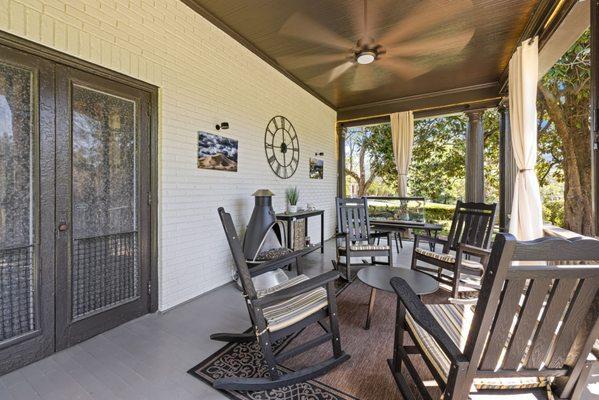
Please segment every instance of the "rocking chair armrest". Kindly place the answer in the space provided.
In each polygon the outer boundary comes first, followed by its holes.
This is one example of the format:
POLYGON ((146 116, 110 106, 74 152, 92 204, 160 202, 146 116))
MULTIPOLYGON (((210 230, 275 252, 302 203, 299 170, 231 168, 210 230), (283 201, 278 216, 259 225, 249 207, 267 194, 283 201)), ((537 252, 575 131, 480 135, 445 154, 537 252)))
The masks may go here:
POLYGON ((328 283, 337 279, 341 275, 336 271, 330 271, 287 288, 277 291, 255 300, 254 303, 264 307, 284 301, 288 299, 324 286, 328 283))
POLYGON ((477 256, 483 258, 488 258, 491 254, 490 250, 462 243, 460 243, 458 247, 461 253, 466 254, 477 256))
POLYGON ((433 337, 450 361, 457 363, 467 362, 466 358, 452 340, 415 293, 406 281, 398 277, 391 278, 391 284, 399 299, 416 323, 420 326, 433 337))

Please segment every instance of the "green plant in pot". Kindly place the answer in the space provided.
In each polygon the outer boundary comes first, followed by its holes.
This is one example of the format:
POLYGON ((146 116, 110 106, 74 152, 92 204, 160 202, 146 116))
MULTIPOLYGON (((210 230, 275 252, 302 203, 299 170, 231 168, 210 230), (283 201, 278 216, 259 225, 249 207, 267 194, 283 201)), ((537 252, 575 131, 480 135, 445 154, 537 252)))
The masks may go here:
POLYGON ((299 191, 296 186, 292 188, 290 188, 286 189, 287 209, 287 213, 296 213, 297 211, 297 205, 299 198, 299 191))

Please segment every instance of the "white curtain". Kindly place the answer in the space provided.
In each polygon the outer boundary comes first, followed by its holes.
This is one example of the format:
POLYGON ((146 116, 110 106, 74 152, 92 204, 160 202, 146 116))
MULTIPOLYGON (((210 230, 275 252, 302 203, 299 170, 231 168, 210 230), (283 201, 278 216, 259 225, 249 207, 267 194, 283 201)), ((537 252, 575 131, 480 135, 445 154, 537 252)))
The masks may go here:
POLYGON ((538 179, 535 170, 537 154, 537 110, 536 106, 538 74, 538 37, 531 41, 525 41, 516 50, 509 63, 509 99, 512 145, 516 163, 519 170, 516 177, 509 231, 520 240, 532 240, 542 236, 542 209, 538 179))
POLYGON ((392 139, 394 157, 398 174, 398 196, 407 196, 407 175, 412 153, 414 130, 414 120, 412 111, 401 112, 390 114, 392 139))

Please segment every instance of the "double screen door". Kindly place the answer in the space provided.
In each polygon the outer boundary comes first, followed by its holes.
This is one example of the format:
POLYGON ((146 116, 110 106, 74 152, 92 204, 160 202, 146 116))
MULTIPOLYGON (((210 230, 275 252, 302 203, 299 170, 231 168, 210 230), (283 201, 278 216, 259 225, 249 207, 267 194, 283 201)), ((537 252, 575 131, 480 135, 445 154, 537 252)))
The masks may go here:
POLYGON ((150 191, 149 92, 0 45, 0 374, 67 347, 148 312, 150 304, 148 290, 151 249, 150 207, 148 201, 150 191))

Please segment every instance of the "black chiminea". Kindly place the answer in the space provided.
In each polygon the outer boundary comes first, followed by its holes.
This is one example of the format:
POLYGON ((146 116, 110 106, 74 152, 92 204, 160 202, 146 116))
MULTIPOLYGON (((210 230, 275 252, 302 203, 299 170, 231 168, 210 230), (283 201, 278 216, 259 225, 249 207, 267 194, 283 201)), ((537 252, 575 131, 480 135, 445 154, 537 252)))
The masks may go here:
POLYGON ((243 249, 245 258, 251 262, 259 262, 277 258, 292 251, 284 247, 283 233, 284 231, 277 221, 274 210, 272 206, 272 196, 274 195, 269 189, 259 189, 253 195, 255 198, 255 206, 246 230, 243 242, 243 249))

